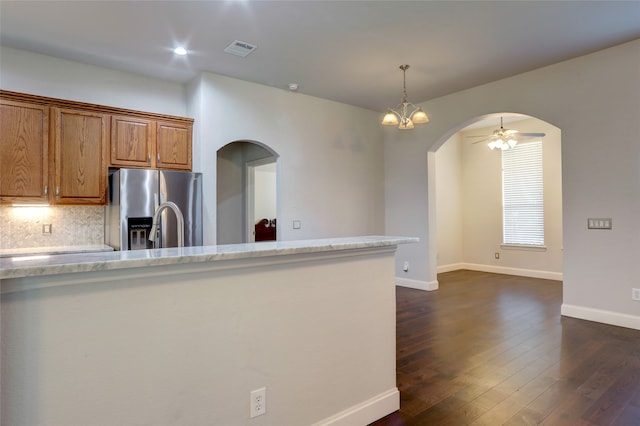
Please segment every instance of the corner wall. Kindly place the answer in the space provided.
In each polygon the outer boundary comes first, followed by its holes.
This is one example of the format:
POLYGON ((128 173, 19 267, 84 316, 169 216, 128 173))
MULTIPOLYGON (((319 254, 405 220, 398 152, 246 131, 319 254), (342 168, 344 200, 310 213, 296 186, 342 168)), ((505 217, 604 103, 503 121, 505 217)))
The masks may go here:
POLYGON ((438 272, 447 272, 440 269, 455 270, 464 261, 463 248, 464 239, 463 228, 463 216, 464 206, 462 194, 463 190, 463 184, 462 145, 464 141, 461 133, 457 133, 436 151, 436 198, 437 240, 437 256, 438 272))

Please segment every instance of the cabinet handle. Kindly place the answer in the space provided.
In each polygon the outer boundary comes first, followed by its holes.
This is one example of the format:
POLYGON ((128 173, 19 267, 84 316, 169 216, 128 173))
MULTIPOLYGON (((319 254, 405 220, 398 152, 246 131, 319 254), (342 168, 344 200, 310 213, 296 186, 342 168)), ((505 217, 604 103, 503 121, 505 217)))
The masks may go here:
POLYGON ((56 199, 59 199, 59 186, 56 186, 56 191, 55 193, 56 199))
POLYGON ((44 188, 44 196, 47 197, 48 195, 48 185, 45 185, 44 188))
POLYGON ((150 165, 151 159, 151 155, 152 154, 148 153, 148 160, 147 160, 150 165))
POLYGON ((157 157, 157 162, 160 163, 160 155, 158 152, 157 157))

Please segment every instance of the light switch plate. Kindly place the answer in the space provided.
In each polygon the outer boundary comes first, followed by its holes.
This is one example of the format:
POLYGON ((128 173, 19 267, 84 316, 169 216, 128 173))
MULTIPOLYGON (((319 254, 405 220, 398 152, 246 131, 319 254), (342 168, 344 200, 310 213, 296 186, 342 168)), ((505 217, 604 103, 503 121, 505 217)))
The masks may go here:
POLYGON ((587 227, 589 229, 603 229, 608 230, 612 229, 612 219, 610 218, 588 218, 587 227))
POLYGON ((300 229, 301 227, 301 221, 299 220, 294 220, 293 223, 293 229, 300 229))

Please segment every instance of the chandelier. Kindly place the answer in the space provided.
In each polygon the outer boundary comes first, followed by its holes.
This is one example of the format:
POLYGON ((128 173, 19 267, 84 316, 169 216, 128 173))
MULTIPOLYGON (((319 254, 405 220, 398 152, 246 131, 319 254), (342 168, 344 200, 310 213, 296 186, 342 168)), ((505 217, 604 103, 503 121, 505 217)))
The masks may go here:
POLYGON ((396 109, 389 108, 383 118, 381 123, 384 125, 398 125, 398 129, 413 129, 415 124, 423 124, 429 122, 429 119, 427 115, 422 109, 407 101, 406 80, 406 71, 410 66, 405 64, 399 67, 403 72, 403 98, 401 103, 396 106, 396 109), (413 109, 409 114, 409 108, 413 109))

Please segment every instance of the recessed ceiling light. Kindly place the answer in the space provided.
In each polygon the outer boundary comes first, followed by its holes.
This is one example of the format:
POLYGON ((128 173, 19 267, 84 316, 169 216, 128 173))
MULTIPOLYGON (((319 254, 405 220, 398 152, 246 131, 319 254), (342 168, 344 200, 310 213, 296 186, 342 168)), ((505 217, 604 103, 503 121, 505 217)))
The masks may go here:
POLYGON ((174 49, 174 53, 178 55, 183 56, 187 54, 187 50, 183 47, 177 47, 174 49))

